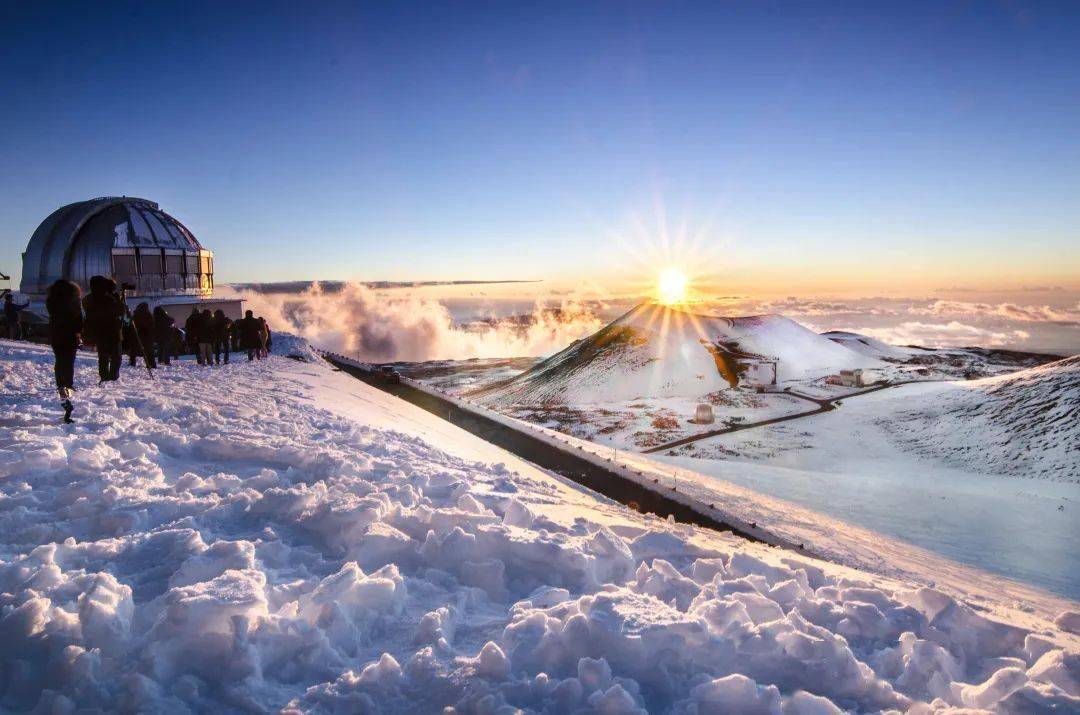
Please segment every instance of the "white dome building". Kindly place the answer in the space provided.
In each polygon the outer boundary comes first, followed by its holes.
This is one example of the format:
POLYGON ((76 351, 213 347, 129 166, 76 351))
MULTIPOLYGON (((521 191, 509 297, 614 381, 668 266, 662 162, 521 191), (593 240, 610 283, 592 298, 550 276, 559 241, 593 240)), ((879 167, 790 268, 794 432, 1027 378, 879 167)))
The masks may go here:
POLYGON ((231 317, 240 317, 241 301, 234 299, 214 299, 214 257, 182 223, 159 208, 156 202, 134 197, 103 197, 66 205, 53 212, 35 230, 24 253, 20 293, 35 301, 42 299, 50 284, 61 278, 77 283, 86 293, 91 276, 100 275, 112 278, 127 294, 131 303, 146 301, 153 306, 161 304, 176 318, 185 317, 193 305, 214 310, 221 308, 231 317))

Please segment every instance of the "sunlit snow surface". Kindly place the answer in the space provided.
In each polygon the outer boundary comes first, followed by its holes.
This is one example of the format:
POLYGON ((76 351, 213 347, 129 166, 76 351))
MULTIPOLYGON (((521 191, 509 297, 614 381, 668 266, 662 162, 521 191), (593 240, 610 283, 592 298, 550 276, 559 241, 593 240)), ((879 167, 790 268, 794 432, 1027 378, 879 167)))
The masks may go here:
POLYGON ((1073 358, 1003 376, 967 382, 908 385, 848 400, 837 411, 783 424, 722 436, 679 450, 679 456, 658 459, 804 505, 981 567, 1076 598, 1080 596, 1080 428, 1080 358, 1073 358))
MULTIPOLYGON (((945 593, 634 514, 529 466, 434 417, 319 364, 282 358, 210 369, 184 363, 159 370, 153 383, 142 370, 125 369, 119 384, 97 387, 91 355, 79 358, 77 426, 60 426, 47 348, 0 342, 0 709, 70 712, 77 708, 155 712, 174 711, 436 712, 448 704, 461 712, 496 712, 509 706, 538 712, 821 713, 958 706, 1018 712, 1080 708, 1079 606, 1014 610, 988 602, 975 610, 945 593)), ((281 339, 278 348, 312 358, 299 344, 281 339)))
MULTIPOLYGON (((826 384, 819 375, 861 366, 866 380, 925 381, 843 399, 840 410, 719 436, 654 453, 652 458, 674 469, 689 470, 795 503, 985 569, 1077 599, 1080 592, 1080 357, 1065 359, 974 348, 943 350, 895 346, 852 332, 813 333, 790 319, 774 315, 727 319, 642 304, 594 335, 508 380, 483 379, 472 362, 455 385, 449 367, 404 369, 427 383, 480 402, 504 414, 629 453, 659 447, 736 420, 752 423, 785 415, 816 412, 818 404, 785 393, 763 394, 728 387, 701 341, 736 341, 741 350, 780 357, 778 389, 816 398, 842 398, 859 390, 826 384), (699 402, 711 405, 719 421, 708 426, 690 421, 699 402)), ((708 484, 696 484, 701 501, 723 501, 724 484, 710 497, 708 484)))

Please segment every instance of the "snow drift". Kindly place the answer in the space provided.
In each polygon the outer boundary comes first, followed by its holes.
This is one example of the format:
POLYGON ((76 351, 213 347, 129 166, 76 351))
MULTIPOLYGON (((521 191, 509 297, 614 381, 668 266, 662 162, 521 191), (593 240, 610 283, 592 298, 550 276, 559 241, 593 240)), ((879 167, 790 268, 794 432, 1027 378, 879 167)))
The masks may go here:
POLYGON ((5 399, 0 443, 0 707, 6 711, 288 712, 508 712, 518 709, 541 713, 825 713, 958 707, 1061 712, 1080 709, 1080 658, 1063 631, 1075 630, 1080 616, 1068 611, 1036 633, 988 617, 941 591, 893 581, 624 510, 540 472, 421 411, 319 364, 282 358, 204 369, 187 361, 159 370, 153 383, 139 370, 125 370, 119 383, 97 387, 90 355, 78 363, 79 424, 69 429, 58 424, 47 349, 0 342, 0 385, 5 399))
POLYGON ((823 375, 840 369, 881 366, 881 362, 817 334, 794 321, 776 314, 730 318, 695 313, 686 309, 645 302, 592 335, 573 344, 510 381, 489 387, 476 394, 492 405, 558 403, 582 403, 631 400, 639 398, 682 397, 692 399, 730 386, 718 368, 710 346, 720 344, 743 352, 776 359, 778 381, 823 375))
POLYGON ((940 391, 907 401, 901 411, 882 424, 907 447, 968 468, 985 472, 1080 482, 1080 355, 1002 376, 960 383, 950 383, 940 391))

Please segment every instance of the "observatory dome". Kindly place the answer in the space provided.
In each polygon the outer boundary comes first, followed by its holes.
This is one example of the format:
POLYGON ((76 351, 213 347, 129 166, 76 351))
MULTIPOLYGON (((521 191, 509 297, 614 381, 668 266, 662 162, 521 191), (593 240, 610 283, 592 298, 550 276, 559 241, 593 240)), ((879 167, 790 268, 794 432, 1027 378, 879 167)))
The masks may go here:
POLYGON ((213 290, 213 256, 182 223, 159 208, 156 202, 134 197, 103 197, 66 205, 51 213, 34 232, 23 255, 23 269, 20 293, 31 296, 42 296, 54 280, 62 278, 78 283, 86 292, 91 275, 111 276, 118 284, 145 296, 168 295, 209 296, 213 290))

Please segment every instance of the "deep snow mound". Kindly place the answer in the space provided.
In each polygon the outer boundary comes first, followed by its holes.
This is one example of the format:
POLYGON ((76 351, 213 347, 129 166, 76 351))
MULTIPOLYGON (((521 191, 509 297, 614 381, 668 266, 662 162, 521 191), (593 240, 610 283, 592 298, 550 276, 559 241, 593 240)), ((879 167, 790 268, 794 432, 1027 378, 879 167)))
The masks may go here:
MULTIPOLYGON (((537 470, 415 408, 326 366, 279 357, 206 369, 186 359, 147 378, 144 370, 125 369, 119 382, 97 386, 92 354, 79 358, 77 425, 59 425, 47 348, 0 343, 0 616, 0 712, 232 712, 391 713, 646 713, 768 712, 783 715, 969 708, 1066 712, 1080 709, 1080 659, 1049 624, 1038 633, 995 620, 938 590, 885 580, 805 557, 619 509, 537 470)), ((1075 612, 1059 616, 1058 630, 1077 630, 1075 612)))
POLYGON ((321 362, 322 358, 311 346, 306 339, 290 333, 275 331, 273 335, 273 354, 280 355, 294 359, 309 362, 321 362))
POLYGON ((881 362, 819 335, 792 320, 776 314, 732 318, 705 314, 688 309, 644 302, 594 334, 575 343, 513 379, 481 389, 474 395, 491 405, 622 401, 645 397, 695 397, 729 387, 714 355, 716 347, 777 360, 778 381, 820 376, 840 369, 881 366, 881 362))
POLYGON ((1000 474, 1080 482, 1080 355, 1002 376, 962 383, 953 383, 954 389, 921 398, 885 424, 909 448, 946 459, 966 468, 1000 474))

